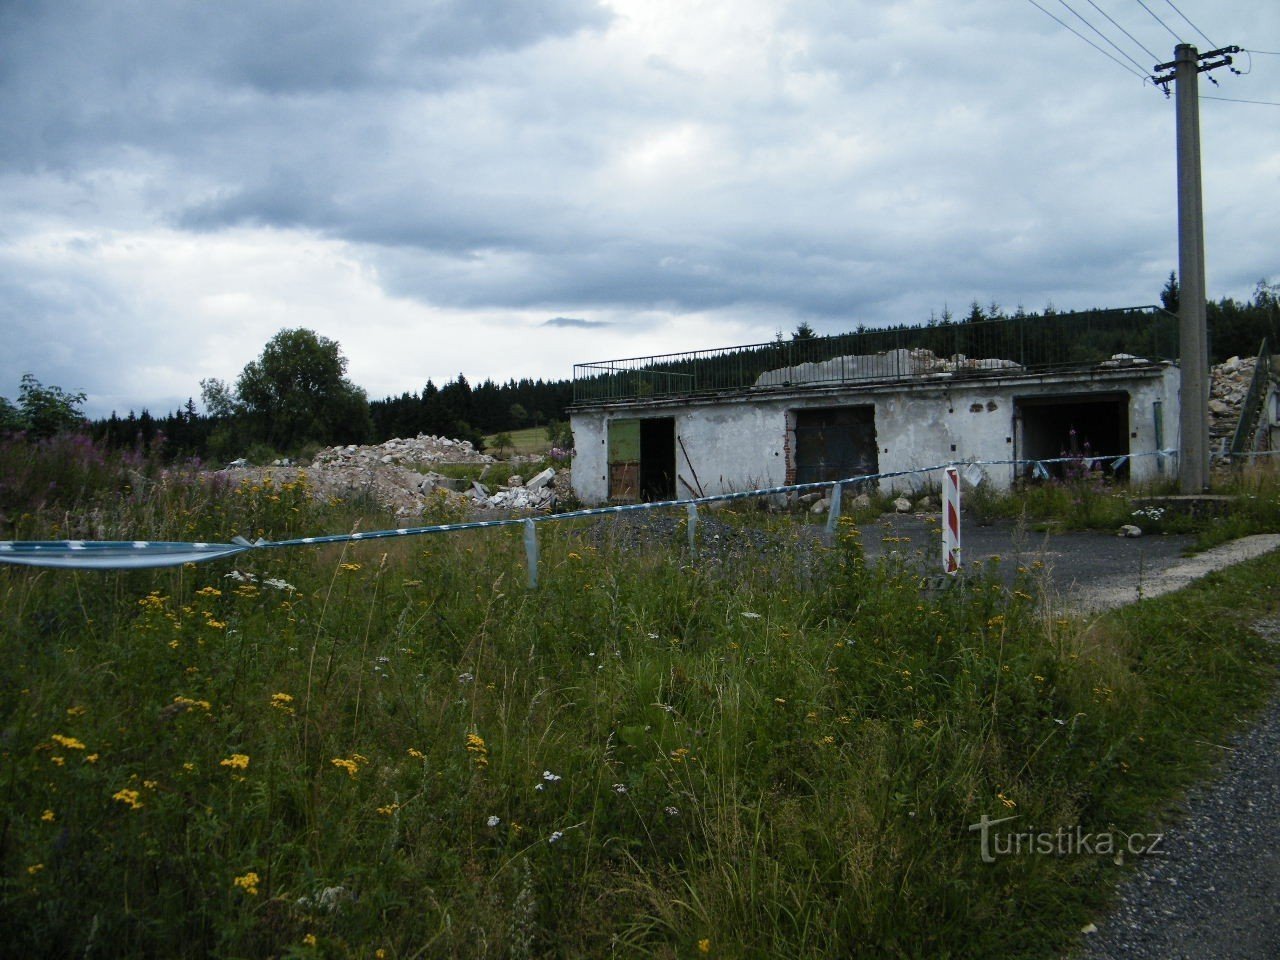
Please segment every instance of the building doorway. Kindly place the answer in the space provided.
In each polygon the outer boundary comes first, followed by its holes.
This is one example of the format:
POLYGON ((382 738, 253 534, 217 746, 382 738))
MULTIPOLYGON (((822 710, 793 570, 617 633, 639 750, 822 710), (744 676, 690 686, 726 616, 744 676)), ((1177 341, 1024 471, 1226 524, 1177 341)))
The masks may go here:
POLYGON ((873 405, 796 410, 795 415, 795 483, 834 481, 878 473, 878 452, 873 405))
MULTIPOLYGON (((1051 477, 1063 478, 1087 465, 1084 461, 1100 458, 1099 466, 1107 475, 1128 476, 1128 461, 1113 471, 1111 461, 1130 453, 1129 398, 1128 393, 1116 393, 1015 398, 1015 418, 1018 422, 1016 459, 1038 461, 1062 458, 1076 458, 1080 463, 1043 464, 1051 477)), ((1028 465, 1020 468, 1021 475, 1029 475, 1035 468, 1028 465)))
POLYGON ((620 503, 661 501, 675 499, 676 459, 674 418, 670 417, 613 419, 608 424, 609 500, 620 503))

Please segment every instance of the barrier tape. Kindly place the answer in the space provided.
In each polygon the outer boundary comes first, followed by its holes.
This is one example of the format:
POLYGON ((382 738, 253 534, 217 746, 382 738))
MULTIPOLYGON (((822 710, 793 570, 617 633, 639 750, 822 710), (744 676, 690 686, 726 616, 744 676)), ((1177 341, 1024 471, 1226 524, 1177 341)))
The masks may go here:
MULTIPOLYGON (((592 508, 534 517, 473 521, 268 541, 260 539, 253 543, 240 536, 225 544, 152 541, 0 541, 0 563, 68 569, 124 570, 174 566, 231 556, 250 550, 332 544, 523 525, 526 550, 530 560, 530 587, 537 587, 537 553, 536 524, 685 506, 688 511, 691 549, 696 548, 694 540, 698 505, 828 489, 844 491, 844 486, 935 472, 951 467, 966 469, 966 479, 976 485, 982 478, 972 479, 975 469, 985 466, 1030 465, 1037 476, 1048 478, 1047 463, 1081 463, 1082 457, 1064 457, 1035 460, 1023 459, 954 461, 925 467, 863 475, 832 481, 819 481, 690 498, 592 508)), ((1150 456, 1165 458, 1176 455, 1176 449, 1134 453, 1115 461, 1150 456)), ((839 498, 833 496, 827 527, 832 530, 839 517, 839 498)))

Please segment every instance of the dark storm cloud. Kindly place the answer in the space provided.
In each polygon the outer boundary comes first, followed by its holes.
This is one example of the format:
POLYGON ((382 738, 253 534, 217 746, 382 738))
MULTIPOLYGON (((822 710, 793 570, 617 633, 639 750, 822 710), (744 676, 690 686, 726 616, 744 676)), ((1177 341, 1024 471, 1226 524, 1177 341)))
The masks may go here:
MULTIPOLYGON (((205 316, 204 344, 217 332, 228 369, 193 373, 231 376, 252 354, 245 341, 327 310, 333 324, 354 313, 349 345, 381 322, 383 344, 414 338, 429 325, 434 344, 453 336, 458 356, 436 376, 456 374, 478 326, 509 331, 512 356, 529 356, 525 333, 569 349, 654 352, 645 338, 684 335, 683 317, 704 336, 762 337, 805 320, 822 332, 966 312, 971 301, 1032 309, 1151 302, 1177 260, 1171 105, 1035 11, 989 0, 901 3, 860 0, 559 0, 356 4, 333 2, 67 2, 0 5, 0 326, 27 354, 0 359, 0 383, 55 359, 68 384, 90 386, 99 369, 132 369, 179 316, 205 316), (93 376, 75 378, 76 357, 93 354, 93 376)), ((1277 275, 1275 221, 1258 215, 1258 197, 1275 184, 1280 136, 1256 108, 1206 103, 1202 109, 1211 292, 1247 294, 1258 276, 1277 275)), ((1280 24, 1272 4, 1201 23, 1233 41, 1275 34, 1280 24)), ((1221 77, 1227 95, 1280 99, 1275 72, 1261 62, 1248 78, 1221 77)), ((156 377, 198 364, 165 354, 156 377)), ((1150 22, 1125 24, 1155 43, 1150 22)))
POLYGON ((440 89, 467 75, 458 64, 491 53, 515 50, 548 39, 606 26, 610 16, 593 0, 552 0, 531 4, 502 0, 438 0, 432 3, 264 2, 166 3, 149 0, 118 0, 109 4, 87 2, 13 3, 0 8, 0 116, 7 134, 0 146, 0 158, 11 164, 74 163, 77 150, 97 151, 128 144, 174 149, 172 138, 245 118, 262 107, 261 98, 283 97, 301 100, 401 89, 440 89))

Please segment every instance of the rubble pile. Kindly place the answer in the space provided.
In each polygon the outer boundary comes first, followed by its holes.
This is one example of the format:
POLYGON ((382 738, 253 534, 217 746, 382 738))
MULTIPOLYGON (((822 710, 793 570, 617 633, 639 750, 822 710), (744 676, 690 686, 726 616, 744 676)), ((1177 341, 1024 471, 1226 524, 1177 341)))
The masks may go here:
POLYGON ((1212 366, 1210 373, 1209 428, 1212 449, 1216 451, 1229 445, 1238 424, 1257 361, 1254 357, 1243 358, 1235 356, 1223 362, 1212 366))
POLYGON ((557 475, 553 468, 548 467, 527 481, 517 475, 510 478, 506 486, 491 494, 483 484, 474 483, 470 492, 474 498, 475 507, 482 510, 527 511, 543 511, 551 509, 556 504, 557 492, 553 483, 557 475))
POLYGON ((996 358, 972 358, 963 354, 941 357, 926 348, 898 348, 874 354, 841 356, 817 362, 808 362, 767 371, 761 374, 754 383, 756 388, 786 386, 814 382, 838 382, 873 379, 903 379, 928 376, 943 377, 959 373, 1000 370, 1014 371, 1023 369, 1020 364, 1012 360, 996 358))
POLYGON ((475 450, 470 441, 418 434, 414 439, 392 439, 375 446, 361 446, 353 445, 330 447, 317 454, 313 460, 314 465, 324 466, 352 464, 417 465, 433 463, 495 463, 495 458, 475 450))
POLYGON ((507 484, 492 491, 482 481, 470 482, 451 478, 423 466, 447 464, 483 464, 487 466, 497 462, 494 457, 477 451, 469 441, 423 435, 410 439, 393 439, 374 446, 345 445, 328 448, 317 454, 309 466, 294 466, 279 460, 273 468, 246 467, 243 460, 234 461, 223 474, 237 482, 271 476, 282 479, 299 476, 305 478, 318 500, 368 498, 403 521, 417 521, 429 505, 493 515, 550 511, 571 487, 568 470, 545 469, 527 480, 514 475, 507 484))

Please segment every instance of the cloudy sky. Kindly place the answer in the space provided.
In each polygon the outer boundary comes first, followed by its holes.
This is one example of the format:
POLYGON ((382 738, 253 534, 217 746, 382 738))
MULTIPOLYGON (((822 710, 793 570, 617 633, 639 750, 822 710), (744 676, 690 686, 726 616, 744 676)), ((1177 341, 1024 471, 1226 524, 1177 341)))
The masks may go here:
MULTIPOLYGON (((1037 0, 1120 61, 1112 61, 1023 0, 245 0, 0 0, 0 394, 14 397, 22 373, 89 395, 88 413, 174 410, 209 376, 232 380, 278 329, 305 326, 342 343, 351 378, 376 398, 452 378, 570 377, 574 362, 764 341, 805 321, 822 333, 965 310, 971 301, 1063 309, 1152 303, 1177 259, 1173 104, 1070 11, 1079 11, 1143 67, 1172 58, 1173 31, 1189 43, 1280 51, 1280 3, 1260 0, 1116 0, 1037 0)), ((1280 105, 1201 101, 1209 295, 1247 297, 1260 277, 1280 280, 1280 105)), ((1241 77, 1218 69, 1203 95, 1280 103, 1280 55, 1240 55, 1241 77)))

